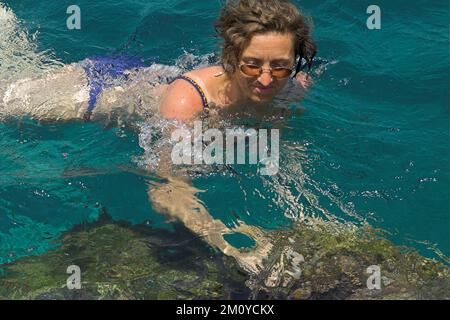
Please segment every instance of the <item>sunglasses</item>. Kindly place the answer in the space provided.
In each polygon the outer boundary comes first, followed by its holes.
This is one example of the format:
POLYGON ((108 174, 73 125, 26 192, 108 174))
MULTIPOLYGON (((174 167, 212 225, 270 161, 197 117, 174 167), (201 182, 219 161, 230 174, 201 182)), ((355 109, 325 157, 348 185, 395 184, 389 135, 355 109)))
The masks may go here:
MULTIPOLYGON (((260 66, 252 64, 241 64, 239 67, 242 73, 250 77, 258 77, 263 73, 263 69, 262 66, 260 66)), ((269 69, 272 77, 278 79, 282 79, 287 78, 292 75, 293 71, 291 68, 281 67, 274 67, 276 68, 271 68, 269 69)))

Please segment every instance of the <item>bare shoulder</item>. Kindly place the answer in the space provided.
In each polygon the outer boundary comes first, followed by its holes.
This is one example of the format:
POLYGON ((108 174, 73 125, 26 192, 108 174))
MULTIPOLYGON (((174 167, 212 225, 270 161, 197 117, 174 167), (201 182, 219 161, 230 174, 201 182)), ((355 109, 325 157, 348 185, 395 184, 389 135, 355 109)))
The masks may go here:
MULTIPOLYGON (((202 111, 203 105, 202 99, 194 86, 185 80, 179 79, 169 85, 161 102, 160 109, 160 114, 164 117, 183 121, 192 119, 200 112, 202 111)), ((203 90, 208 101, 214 100, 216 83, 215 76, 223 70, 220 66, 211 66, 187 72, 185 75, 191 78, 198 83, 203 90)))
POLYGON ((182 121, 188 120, 194 118, 196 114, 202 111, 202 102, 201 98, 193 86, 188 82, 181 79, 178 79, 168 86, 160 105, 160 114, 164 117, 170 119, 174 119, 182 121))

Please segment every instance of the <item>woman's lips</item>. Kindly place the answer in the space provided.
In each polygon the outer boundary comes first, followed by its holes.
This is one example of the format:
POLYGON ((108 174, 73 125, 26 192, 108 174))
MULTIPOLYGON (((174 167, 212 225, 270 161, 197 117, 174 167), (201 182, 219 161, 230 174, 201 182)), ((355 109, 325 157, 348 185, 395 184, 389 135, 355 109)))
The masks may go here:
POLYGON ((273 93, 274 89, 273 87, 254 87, 254 91, 258 93, 259 94, 264 95, 268 95, 273 93))

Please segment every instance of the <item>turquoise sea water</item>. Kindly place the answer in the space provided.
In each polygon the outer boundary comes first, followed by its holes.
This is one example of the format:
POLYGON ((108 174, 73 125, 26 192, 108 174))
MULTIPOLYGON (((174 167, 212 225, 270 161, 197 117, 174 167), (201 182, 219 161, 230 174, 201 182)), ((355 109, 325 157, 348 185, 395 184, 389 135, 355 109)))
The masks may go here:
MULTIPOLYGON (((365 222, 388 231, 393 242, 417 247, 426 256, 437 257, 434 248, 450 257, 449 175, 449 1, 377 1, 381 9, 382 30, 368 30, 366 25, 368 1, 333 0, 315 1, 295 1, 314 21, 314 37, 317 43, 319 62, 314 71, 315 84, 301 105, 307 110, 300 118, 291 118, 282 133, 285 147, 281 149, 281 171, 277 177, 212 175, 195 178, 195 185, 209 191, 199 195, 212 214, 231 226, 237 218, 269 229, 288 225, 292 219, 304 215, 314 215, 359 224, 365 222)), ((138 133, 114 128, 105 131, 100 124, 40 124, 34 121, 25 121, 17 125, 0 124, 0 264, 23 256, 41 253, 57 245, 54 241, 60 233, 83 221, 95 219, 101 206, 115 219, 164 227, 164 218, 153 211, 147 197, 146 173, 139 169, 137 160, 145 154, 138 133)), ((50 51, 55 58, 64 63, 76 62, 94 55, 102 55, 117 51, 138 55, 145 60, 156 56, 163 63, 189 65, 218 50, 218 41, 214 36, 213 24, 223 1, 150 1, 146 0, 52 1, 11 0, 1 2, 17 17, 20 28, 28 31, 37 51, 50 51), (73 4, 81 6, 82 30, 66 29, 67 7, 73 4)))

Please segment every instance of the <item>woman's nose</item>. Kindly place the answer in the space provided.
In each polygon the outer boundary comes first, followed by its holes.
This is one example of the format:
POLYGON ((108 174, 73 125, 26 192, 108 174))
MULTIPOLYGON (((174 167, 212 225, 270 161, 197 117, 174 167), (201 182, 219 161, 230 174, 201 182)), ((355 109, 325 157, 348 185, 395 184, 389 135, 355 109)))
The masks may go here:
POLYGON ((258 79, 258 81, 261 85, 265 86, 269 86, 273 81, 273 79, 271 73, 266 71, 267 72, 263 72, 258 79))

